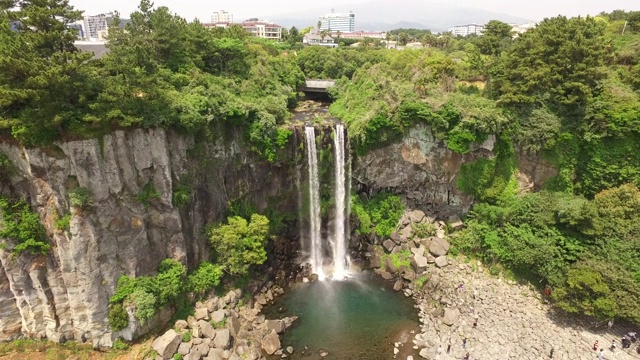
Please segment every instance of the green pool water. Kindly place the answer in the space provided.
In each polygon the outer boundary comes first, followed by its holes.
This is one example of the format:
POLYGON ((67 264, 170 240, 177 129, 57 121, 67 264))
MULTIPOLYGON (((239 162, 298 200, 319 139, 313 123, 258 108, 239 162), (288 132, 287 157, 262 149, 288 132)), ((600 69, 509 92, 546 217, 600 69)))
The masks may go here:
POLYGON ((400 352, 404 359, 413 352, 411 341, 419 325, 417 313, 413 306, 413 301, 392 290, 387 283, 370 275, 361 274, 344 281, 329 281, 301 284, 296 284, 271 306, 263 311, 269 319, 295 315, 300 317, 296 323, 281 336, 282 349, 292 345, 295 351, 289 359, 319 359, 318 351, 322 349, 330 353, 323 359, 357 359, 380 360, 393 358, 393 342, 406 341, 400 352))

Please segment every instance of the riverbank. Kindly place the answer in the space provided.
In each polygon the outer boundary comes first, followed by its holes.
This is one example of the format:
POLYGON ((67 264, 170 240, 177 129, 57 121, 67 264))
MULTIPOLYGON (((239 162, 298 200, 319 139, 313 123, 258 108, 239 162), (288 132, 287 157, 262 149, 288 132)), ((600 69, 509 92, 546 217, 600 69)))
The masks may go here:
POLYGON ((481 262, 460 256, 454 257, 448 255, 449 245, 444 231, 446 224, 437 222, 420 212, 408 212, 403 218, 401 227, 380 247, 375 247, 370 262, 378 274, 395 283, 397 290, 413 297, 420 312, 421 331, 411 342, 418 355, 406 359, 420 358, 444 360, 463 359, 468 351, 470 359, 516 359, 529 360, 549 358, 553 348, 553 359, 580 360, 596 359, 597 353, 591 348, 597 339, 601 347, 605 347, 605 359, 640 359, 634 352, 638 342, 630 349, 622 350, 619 340, 628 331, 637 331, 629 326, 617 325, 608 330, 606 326, 594 329, 581 318, 559 311, 545 301, 544 296, 529 284, 521 284, 504 278, 503 274, 494 277, 481 262), (393 262, 393 254, 400 254, 407 250, 412 252, 408 260, 412 267, 389 269, 393 262), (418 228, 417 224, 423 227, 430 223, 437 235, 425 238, 415 236, 413 228, 418 228), (618 348, 613 352, 607 349, 615 338, 618 348), (378 252, 384 248, 384 255, 378 252))

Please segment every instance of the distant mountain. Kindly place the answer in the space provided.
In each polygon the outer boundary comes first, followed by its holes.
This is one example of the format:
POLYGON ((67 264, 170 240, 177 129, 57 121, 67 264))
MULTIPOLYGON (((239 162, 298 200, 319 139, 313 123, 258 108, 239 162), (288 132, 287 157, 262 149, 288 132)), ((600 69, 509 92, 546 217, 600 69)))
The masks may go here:
MULTIPOLYGON (((347 12, 352 11, 355 15, 356 30, 362 30, 383 31, 401 27, 406 28, 425 28, 437 32, 445 31, 450 27, 472 23, 484 24, 490 20, 498 20, 509 23, 527 23, 529 19, 468 7, 460 7, 454 4, 446 3, 436 0, 405 0, 391 2, 387 0, 373 0, 362 4, 345 5, 335 9, 335 12, 347 12)), ((319 16, 329 13, 330 9, 320 8, 315 10, 271 16, 267 18, 285 27, 295 26, 301 28, 317 25, 319 16)))

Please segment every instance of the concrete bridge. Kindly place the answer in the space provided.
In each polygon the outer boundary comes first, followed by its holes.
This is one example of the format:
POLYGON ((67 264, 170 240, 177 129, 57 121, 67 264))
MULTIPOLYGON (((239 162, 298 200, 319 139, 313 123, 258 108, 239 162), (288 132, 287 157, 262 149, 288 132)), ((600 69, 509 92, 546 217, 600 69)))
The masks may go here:
POLYGON ((335 85, 335 81, 331 79, 307 79, 304 86, 300 90, 306 93, 321 93, 326 94, 328 88, 335 85))

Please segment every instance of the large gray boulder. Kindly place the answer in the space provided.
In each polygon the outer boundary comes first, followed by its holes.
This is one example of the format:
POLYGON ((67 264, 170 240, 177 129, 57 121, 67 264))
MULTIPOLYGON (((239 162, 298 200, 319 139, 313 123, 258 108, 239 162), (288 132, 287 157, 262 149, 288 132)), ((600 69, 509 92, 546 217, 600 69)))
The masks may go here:
POLYGON ((230 333, 228 329, 223 329, 215 332, 215 337, 213 343, 213 345, 217 348, 228 349, 230 346, 231 342, 231 338, 230 333))
POLYGON ((214 339, 216 335, 216 332, 212 325, 208 322, 203 320, 199 320, 198 322, 198 326, 200 330, 200 334, 205 337, 210 339, 214 339))
POLYGON ((421 255, 414 255, 414 258, 417 268, 422 269, 422 268, 426 268, 428 265, 428 261, 426 257, 421 255))
POLYGON ((459 309, 455 308, 445 308, 444 313, 443 319, 443 323, 450 326, 457 324, 460 318, 460 313, 459 309))
POLYGON ((225 310, 221 310, 223 309, 215 311, 211 314, 211 321, 214 323, 218 323, 224 320, 226 315, 226 314, 225 310))
POLYGON ((231 316, 227 319, 226 326, 229 330, 232 336, 235 336, 240 330, 241 326, 240 322, 238 318, 234 316, 231 316))
POLYGON ((383 247, 389 252, 391 252, 395 246, 396 245, 392 240, 388 239, 383 242, 383 247))
POLYGON ((152 343, 152 348, 164 359, 170 359, 176 352, 181 342, 181 335, 174 330, 170 329, 152 343))
POLYGON ((432 236, 431 241, 431 242, 429 246, 429 252, 436 257, 445 255, 448 253, 450 246, 447 240, 441 238, 433 237, 432 236))
POLYGON ((194 316, 196 320, 209 320, 209 313, 207 309, 208 308, 203 307, 201 308, 197 308, 196 307, 194 316))
POLYGON ((267 320, 266 323, 267 329, 270 331, 274 330, 277 332, 276 333, 280 334, 284 332, 286 328, 285 323, 281 320, 267 320))
POLYGON ((192 345, 190 344, 192 343, 181 343, 178 348, 177 352, 182 355, 183 355, 183 357, 188 354, 191 350, 192 345))
POLYGON ((448 261, 446 256, 440 256, 435 259, 435 263, 438 268, 440 268, 444 267, 448 265, 448 261))
POLYGON ((423 211, 419 210, 413 210, 409 215, 410 220, 415 223, 421 223, 425 217, 425 213, 423 211))
POLYGON ((280 349, 281 345, 279 337, 277 333, 273 330, 268 334, 268 335, 264 337, 261 343, 263 349, 267 354, 272 355, 279 349, 280 349))

